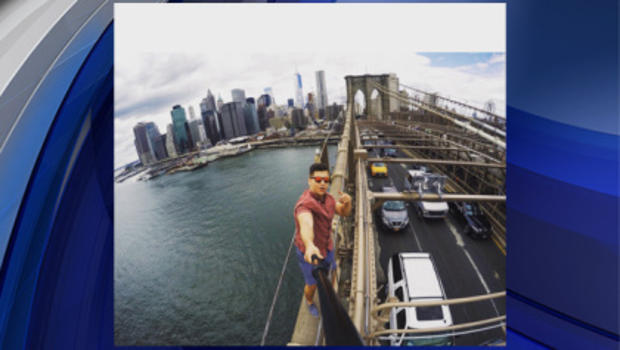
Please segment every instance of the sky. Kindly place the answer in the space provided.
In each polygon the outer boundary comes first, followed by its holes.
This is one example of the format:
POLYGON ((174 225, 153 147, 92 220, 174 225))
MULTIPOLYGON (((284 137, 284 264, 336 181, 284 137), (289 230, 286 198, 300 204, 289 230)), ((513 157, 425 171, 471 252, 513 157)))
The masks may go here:
POLYGON ((345 75, 395 73, 403 84, 481 107, 489 100, 494 101, 498 115, 505 115, 505 4, 115 4, 115 168, 137 159, 132 127, 139 122, 154 121, 162 134, 171 120, 170 112, 173 105, 179 104, 187 110, 191 105, 199 117, 199 104, 210 89, 215 96, 230 102, 232 88, 244 89, 247 97, 259 98, 265 87, 271 87, 277 104, 283 104, 295 95, 295 72, 301 73, 305 99, 308 92, 315 92, 315 71, 324 70, 329 103, 346 101, 345 75))

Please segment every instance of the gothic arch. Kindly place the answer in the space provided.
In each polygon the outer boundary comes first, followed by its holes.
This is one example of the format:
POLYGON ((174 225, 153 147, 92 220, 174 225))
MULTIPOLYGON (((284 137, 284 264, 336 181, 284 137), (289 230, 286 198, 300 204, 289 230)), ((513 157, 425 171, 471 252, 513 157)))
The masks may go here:
MULTIPOLYGON (((369 105, 371 101, 371 94, 373 90, 375 90, 374 84, 377 84, 383 87, 384 89, 398 93, 398 77, 394 74, 384 74, 380 75, 345 76, 347 87, 347 105, 349 109, 353 106, 355 93, 359 90, 363 93, 366 104, 366 109, 369 110, 369 105)), ((383 115, 368 115, 368 120, 380 120, 387 119, 387 113, 392 112, 397 112, 399 109, 399 101, 394 97, 392 97, 387 94, 379 92, 381 102, 381 106, 379 109, 383 115)))

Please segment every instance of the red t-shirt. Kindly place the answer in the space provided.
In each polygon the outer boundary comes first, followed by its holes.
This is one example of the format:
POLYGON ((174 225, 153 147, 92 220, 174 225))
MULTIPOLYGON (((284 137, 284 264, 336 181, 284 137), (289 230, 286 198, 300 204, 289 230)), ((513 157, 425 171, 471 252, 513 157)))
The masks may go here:
POLYGON ((333 243, 331 233, 332 220, 335 213, 336 200, 327 192, 322 200, 308 189, 303 192, 295 206, 294 210, 295 224, 295 246, 303 253, 305 253, 305 246, 300 236, 299 223, 297 219, 298 214, 305 212, 311 212, 313 219, 314 239, 314 243, 320 251, 324 258, 327 256, 327 251, 333 250, 333 243))

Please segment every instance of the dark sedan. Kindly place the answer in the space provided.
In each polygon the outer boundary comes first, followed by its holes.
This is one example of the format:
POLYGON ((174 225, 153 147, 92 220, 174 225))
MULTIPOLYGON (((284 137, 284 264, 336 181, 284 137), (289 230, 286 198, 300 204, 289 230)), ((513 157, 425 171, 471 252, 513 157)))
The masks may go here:
POLYGON ((481 239, 489 239, 491 232, 491 226, 489 221, 477 203, 473 202, 453 202, 450 206, 451 211, 456 214, 456 215, 465 225, 463 232, 474 238, 481 239))

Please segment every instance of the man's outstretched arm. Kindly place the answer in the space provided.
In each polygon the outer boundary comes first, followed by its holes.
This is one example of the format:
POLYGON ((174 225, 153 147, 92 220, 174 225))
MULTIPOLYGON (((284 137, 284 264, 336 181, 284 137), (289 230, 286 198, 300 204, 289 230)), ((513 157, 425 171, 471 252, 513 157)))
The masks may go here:
POLYGON ((305 247, 305 252, 304 257, 305 261, 312 264, 312 255, 317 255, 321 259, 325 258, 321 254, 319 249, 315 246, 314 242, 313 219, 312 215, 309 211, 305 211, 297 214, 297 219, 299 223, 300 231, 300 235, 305 247))

